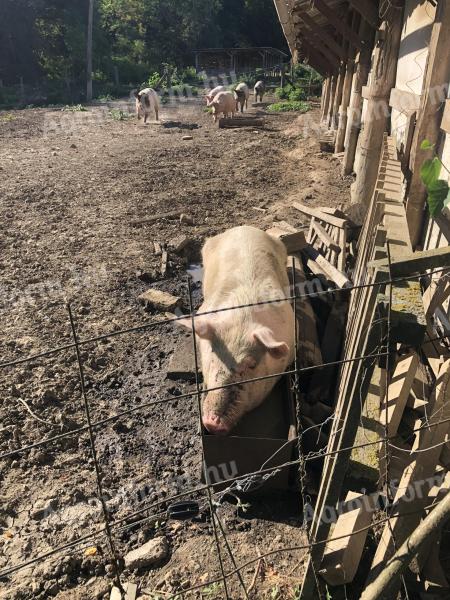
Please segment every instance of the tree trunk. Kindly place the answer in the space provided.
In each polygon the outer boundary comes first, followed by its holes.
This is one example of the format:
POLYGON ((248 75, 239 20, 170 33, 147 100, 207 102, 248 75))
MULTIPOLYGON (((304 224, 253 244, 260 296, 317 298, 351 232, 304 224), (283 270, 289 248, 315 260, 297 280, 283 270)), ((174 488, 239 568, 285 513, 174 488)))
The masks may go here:
POLYGON ((92 81, 92 58, 93 36, 93 14, 94 0, 89 0, 88 24, 87 37, 87 81, 86 98, 87 102, 92 101, 93 94, 92 81))

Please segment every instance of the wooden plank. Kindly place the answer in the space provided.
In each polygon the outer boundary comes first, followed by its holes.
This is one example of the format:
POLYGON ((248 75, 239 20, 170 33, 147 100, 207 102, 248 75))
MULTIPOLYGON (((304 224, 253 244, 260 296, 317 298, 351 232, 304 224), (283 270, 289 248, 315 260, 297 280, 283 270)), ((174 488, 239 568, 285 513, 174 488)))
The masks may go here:
POLYGON ((265 120, 261 118, 243 117, 235 117, 231 118, 219 118, 219 128, 230 128, 247 127, 251 127, 262 128, 265 124, 265 120))
POLYGON ((426 316, 429 318, 434 314, 435 310, 445 302, 450 296, 450 281, 447 279, 440 278, 438 279, 433 279, 423 295, 423 302, 426 316))
POLYGON ((292 275, 294 267, 295 273, 296 289, 292 291, 298 296, 296 303, 296 314, 298 326, 298 359, 300 368, 308 367, 322 364, 323 361, 318 337, 315 314, 312 308, 309 297, 305 296, 307 292, 306 278, 301 257, 296 256, 287 258, 287 268, 292 286, 293 279, 292 275))
POLYGON ((327 246, 331 249, 338 254, 341 252, 341 247, 334 240, 325 229, 321 226, 319 222, 314 219, 311 222, 311 228, 316 232, 319 239, 327 246))
POLYGON ((304 9, 300 11, 296 11, 300 18, 318 39, 321 43, 325 43, 328 47, 338 58, 343 59, 346 57, 346 53, 343 47, 339 45, 336 41, 326 30, 319 26, 313 18, 312 19, 304 9))
POLYGON ((450 133, 450 99, 445 100, 445 106, 443 115, 441 123, 441 129, 447 133, 450 133))
POLYGON ((340 271, 335 267, 323 256, 314 248, 308 245, 302 251, 311 259, 317 263, 328 279, 334 282, 336 286, 342 289, 352 287, 352 284, 345 274, 340 271))
POLYGON ((267 231, 268 234, 281 240, 286 248, 288 254, 296 253, 305 248, 307 244, 304 232, 302 231, 298 231, 295 233, 288 233, 283 229, 277 227, 273 227, 267 231))
POLYGON ((385 395, 382 401, 381 408, 381 423, 387 423, 388 436, 394 436, 397 432, 409 396, 413 381, 417 371, 418 365, 418 359, 416 354, 412 354, 401 358, 396 366, 388 389, 387 400, 385 395))
MULTIPOLYGON (((423 251, 419 251, 391 261, 390 269, 390 273, 393 278, 398 278, 410 276, 410 275, 426 273, 427 270, 450 266, 450 246, 438 248, 423 251)), ((387 260, 377 262, 377 267, 389 267, 387 260)))
MULTIPOLYGON (((300 597, 305 600, 316 599, 317 595, 314 570, 319 570, 324 550, 324 544, 319 542, 328 538, 330 526, 329 520, 325 515, 330 507, 335 507, 339 499, 343 482, 348 469, 350 451, 334 453, 338 449, 351 447, 353 443, 360 418, 360 405, 357 399, 361 395, 365 396, 371 378, 374 365, 374 360, 363 360, 345 364, 343 368, 344 381, 342 380, 338 401, 335 410, 336 418, 333 424, 327 451, 333 453, 332 458, 326 456, 323 473, 311 529, 312 540, 318 543, 311 548, 308 564, 304 578, 300 597)), ((369 356, 380 343, 380 332, 378 327, 372 325, 376 306, 376 292, 371 288, 365 288, 369 290, 363 313, 361 313, 359 321, 359 329, 362 333, 353 349, 354 356, 358 355, 369 356)))
POLYGON ((332 225, 336 227, 342 228, 347 225, 347 220, 339 218, 329 214, 326 214, 319 210, 305 205, 298 202, 293 202, 293 207, 305 214, 318 220, 332 225))
POLYGON ((408 114, 419 110, 420 106, 421 96, 417 94, 407 91, 401 90, 397 88, 392 88, 389 101, 389 105, 396 110, 401 112, 405 114, 408 114))
POLYGON ((350 481, 375 489, 379 481, 380 474, 379 455, 381 444, 377 445, 376 442, 384 437, 384 429, 380 417, 380 410, 381 398, 385 396, 386 374, 385 370, 376 365, 374 369, 366 398, 362 399, 362 409, 360 422, 354 442, 355 449, 352 450, 351 458, 350 481), (373 445, 369 446, 358 447, 368 442, 373 442, 373 445))
POLYGON ((342 17, 342 16, 324 2, 324 0, 314 0, 314 6, 329 22, 336 30, 342 34, 347 41, 360 50, 363 48, 363 44, 359 36, 351 28, 342 17))
POLYGON ((356 574, 363 552, 368 532, 368 528, 355 534, 356 531, 366 528, 370 525, 372 519, 374 507, 374 499, 359 493, 349 491, 345 499, 345 504, 332 532, 332 538, 341 538, 327 543, 319 573, 329 585, 337 586, 352 582, 356 574))
POLYGON ((434 426, 420 431, 419 451, 415 455, 415 459, 405 471, 401 480, 394 499, 395 513, 385 527, 372 564, 369 581, 373 581, 395 551, 394 544, 401 545, 420 522, 422 511, 427 501, 427 495, 432 486, 430 479, 434 474, 442 449, 441 443, 445 441, 449 428, 449 422, 438 424, 442 421, 450 418, 450 360, 447 360, 442 366, 431 397, 428 422, 434 426))

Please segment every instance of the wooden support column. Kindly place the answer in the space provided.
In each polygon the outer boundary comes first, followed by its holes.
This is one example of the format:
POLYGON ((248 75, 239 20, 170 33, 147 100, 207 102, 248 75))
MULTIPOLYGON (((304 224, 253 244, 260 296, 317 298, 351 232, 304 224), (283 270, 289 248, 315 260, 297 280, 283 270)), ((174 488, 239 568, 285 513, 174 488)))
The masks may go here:
POLYGON ((327 114, 325 116, 325 121, 328 127, 330 126, 333 113, 334 99, 335 99, 338 76, 337 74, 333 74, 332 79, 331 77, 330 94, 329 105, 327 114))
POLYGON ((342 102, 339 111, 339 119, 335 147, 335 152, 338 153, 344 151, 344 143, 347 126, 348 116, 348 108, 350 101, 352 84, 355 62, 353 58, 349 58, 346 65, 346 69, 343 87, 342 102))
POLYGON ((324 80, 323 96, 322 100, 323 100, 322 106, 321 117, 321 122, 324 121, 325 117, 328 113, 329 104, 330 100, 331 86, 331 76, 329 76, 324 80))
POLYGON ((337 129, 339 118, 339 108, 341 104, 343 94, 344 82, 346 70, 346 66, 344 62, 341 62, 339 69, 338 75, 335 95, 333 105, 333 111, 331 117, 331 123, 330 125, 332 129, 337 129))
POLYGON ((389 99, 391 90, 395 85, 397 66, 403 23, 403 11, 390 5, 386 13, 385 18, 377 34, 377 42, 373 62, 372 75, 369 90, 370 95, 368 102, 367 112, 361 136, 361 153, 356 181, 352 189, 352 202, 368 205, 372 196, 377 178, 379 163, 389 108, 389 99))
POLYGON ((354 72, 351 102, 348 110, 347 127, 345 142, 345 151, 343 163, 343 174, 348 175, 352 173, 356 153, 357 143, 361 126, 361 119, 363 102, 362 93, 362 88, 366 85, 370 71, 371 57, 373 45, 373 37, 372 30, 366 21, 362 20, 360 27, 360 36, 365 42, 364 48, 358 53, 356 61, 356 67, 354 72))
POLYGON ((420 168, 424 161, 430 157, 430 151, 421 150, 420 146, 424 139, 428 139, 432 143, 437 143, 450 77, 450 54, 448 46, 450 37, 450 3, 442 0, 438 4, 436 18, 433 27, 428 53, 427 64, 413 145, 410 162, 412 173, 412 178, 409 190, 407 205, 408 222, 413 248, 419 243, 421 235, 426 197, 426 191, 420 177, 420 168))

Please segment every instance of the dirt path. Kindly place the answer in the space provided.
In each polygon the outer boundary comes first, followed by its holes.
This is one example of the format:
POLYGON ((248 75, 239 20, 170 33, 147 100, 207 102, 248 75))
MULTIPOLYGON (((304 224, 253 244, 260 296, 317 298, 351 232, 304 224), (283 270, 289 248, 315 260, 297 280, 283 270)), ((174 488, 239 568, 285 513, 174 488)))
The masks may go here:
MULTIPOLYGON (((159 314, 147 315, 136 299, 150 285, 179 295, 187 308, 186 264, 196 260, 204 238, 244 222, 264 229, 280 218, 301 227, 301 216, 289 206, 294 197, 316 206, 347 202, 349 182, 339 178, 337 160, 320 152, 316 138, 303 130, 311 116, 268 115, 265 130, 218 130, 199 104, 165 108, 161 124, 142 125, 133 119, 115 120, 98 106, 83 114, 34 109, 0 114, 0 242, 1 302, 0 362, 19 359, 72 341, 66 303, 71 302, 79 335, 82 339, 158 319, 159 314), (153 241, 168 244, 182 234, 192 242, 181 255, 169 252, 168 273, 160 275, 161 257, 154 252, 153 241), (179 217, 151 219, 168 212, 186 213, 186 222, 180 223, 179 217)), ((92 531, 101 519, 87 433, 0 461, 0 570, 19 564, 92 531)), ((108 507, 114 519, 121 519, 144 506, 199 486, 200 458, 195 404, 185 398, 145 408, 97 431, 98 454, 108 507)), ((176 396, 192 389, 191 384, 165 378, 170 357, 183 334, 172 326, 161 325, 142 333, 110 338, 82 347, 88 396, 94 422, 140 404, 176 396)), ((0 453, 85 425, 85 418, 74 350, 2 370, 0 382, 0 453)), ((0 581, 0 597, 10 600, 43 598, 88 599, 105 596, 111 579, 106 540, 91 541, 0 581), (85 547, 97 545, 96 555, 85 556, 85 547)), ((195 522, 138 526, 114 532, 120 555, 159 534, 168 538, 171 552, 164 567, 125 578, 139 580, 144 588, 166 592, 216 578, 218 570, 210 527, 203 516, 195 522)), ((218 510, 239 564, 255 556, 255 548, 265 551, 288 544, 304 544, 296 496, 251 504, 245 513, 230 504, 218 510)), ((255 598, 292 598, 301 576, 304 551, 275 555, 263 563, 253 593, 255 598)), ((221 586, 210 586, 207 598, 223 598, 221 586)), ((248 587, 253 577, 255 564, 242 573, 248 587)), ((232 584, 233 598, 243 597, 236 579, 232 584)), ((200 301, 199 285, 194 300, 200 301)))

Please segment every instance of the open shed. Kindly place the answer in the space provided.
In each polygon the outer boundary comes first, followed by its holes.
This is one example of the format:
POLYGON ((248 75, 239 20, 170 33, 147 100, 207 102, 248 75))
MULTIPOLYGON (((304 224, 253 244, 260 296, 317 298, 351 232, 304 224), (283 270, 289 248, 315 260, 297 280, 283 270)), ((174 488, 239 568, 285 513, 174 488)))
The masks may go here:
POLYGON ((209 76, 217 76, 231 72, 242 73, 253 71, 257 69, 272 70, 282 65, 287 62, 289 58, 286 53, 275 48, 267 47, 258 47, 256 48, 213 48, 199 49, 194 51, 195 57, 195 64, 197 72, 205 72, 209 76))
MULTIPOLYGON (((364 225, 358 244, 361 266, 354 271, 354 283, 362 289, 367 283, 367 272, 379 282, 384 268, 390 279, 390 297, 384 296, 388 312, 381 320, 389 319, 398 311, 409 312, 411 327, 402 327, 402 349, 394 370, 379 360, 363 392, 363 378, 335 409, 340 425, 330 436, 322 480, 310 533, 313 544, 300 598, 316 599, 322 575, 329 585, 348 584, 356 572, 371 517, 360 531, 364 541, 354 541, 363 521, 353 522, 353 532, 334 546, 326 541, 348 529, 349 518, 330 525, 325 516, 345 495, 342 485, 355 465, 372 468, 371 459, 376 455, 374 489, 389 498, 389 464, 396 451, 408 459, 399 470, 400 487, 395 496, 396 516, 387 518, 373 561, 365 574, 367 587, 360 598, 396 598, 401 582, 380 573, 393 556, 396 548, 407 543, 420 522, 421 499, 406 500, 405 488, 419 483, 418 472, 434 475, 439 467, 448 476, 449 463, 443 464, 442 447, 446 448, 448 427, 441 439, 427 440, 412 426, 413 446, 397 444, 394 454, 389 453, 389 436, 398 431, 409 396, 408 376, 414 377, 417 370, 416 358, 435 389, 431 402, 448 401, 450 312, 448 279, 450 232, 449 190, 450 174, 450 2, 441 0, 274 0, 294 61, 308 63, 324 76, 320 120, 316 125, 323 141, 341 160, 341 175, 355 177, 350 198, 364 225), (384 414, 378 426, 384 431, 386 451, 381 449, 370 457, 356 447, 364 448, 376 430, 363 424, 364 417, 374 424, 384 414), (397 261, 406 267, 401 275, 416 275, 415 289, 411 281, 396 291, 395 278, 401 276, 394 265, 397 261), (415 341, 407 337, 419 324, 423 329, 415 341), (412 505, 416 510, 416 517, 406 517, 412 505), (415 309, 407 300, 414 297, 415 309)), ((444 586, 446 598, 450 591, 435 551, 430 568, 426 553, 418 553, 418 572, 430 586, 431 566, 442 575, 439 585, 444 586)), ((367 300, 357 308, 349 309, 346 349, 350 347, 359 312, 367 300)), ((351 379, 342 369, 339 385, 346 387, 351 379)), ((354 339, 361 340, 366 335, 363 327, 354 339)), ((359 494, 363 476, 356 478, 359 494)), ((349 352, 350 361, 357 356, 349 352)))

